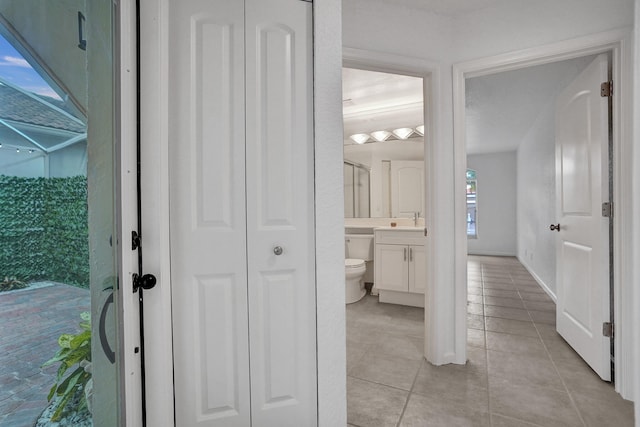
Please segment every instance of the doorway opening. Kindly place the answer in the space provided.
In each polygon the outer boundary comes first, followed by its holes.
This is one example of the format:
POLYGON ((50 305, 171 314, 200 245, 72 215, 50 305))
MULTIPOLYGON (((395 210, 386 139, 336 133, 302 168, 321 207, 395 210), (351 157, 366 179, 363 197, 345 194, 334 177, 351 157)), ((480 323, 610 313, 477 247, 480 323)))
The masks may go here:
MULTIPOLYGON (((623 36, 616 36, 603 36, 600 41, 588 40, 580 40, 557 44, 538 51, 526 51, 454 66, 454 112, 456 136, 455 141, 456 165, 456 240, 466 232, 466 207, 463 203, 463 185, 464 171, 471 166, 467 161, 467 147, 468 129, 465 109, 471 101, 464 96, 469 90, 468 85, 472 86, 483 78, 492 79, 498 73, 524 69, 528 67, 548 65, 559 66, 561 60, 586 61, 595 54, 610 53, 613 80, 619 82, 618 88, 624 87, 628 82, 622 79, 621 58, 626 53, 621 47, 623 36)), ((629 169, 621 154, 627 149, 620 136, 628 124, 624 121, 624 113, 620 113, 622 117, 615 117, 612 123, 613 131, 613 164, 618 166, 613 170, 613 202, 620 203, 619 195, 626 187, 621 176, 627 176, 629 169)), ((620 225, 625 223, 626 215, 624 209, 614 224, 613 238, 616 255, 612 267, 614 278, 612 294, 616 296, 615 301, 615 317, 618 321, 627 318, 628 314, 620 313, 620 260, 627 256, 619 250, 624 246, 620 239, 620 225)), ((524 242, 518 241, 518 256, 525 264, 528 258, 536 259, 536 254, 530 246, 525 248, 524 242)), ((467 245, 465 238, 464 253, 461 244, 456 253, 456 269, 462 271, 463 260, 467 259, 467 252, 472 253, 471 245, 467 245)), ((625 98, 621 88, 617 98, 612 99, 618 110, 613 111, 624 111, 625 98)), ((617 391, 624 393, 631 384, 618 384, 621 377, 619 369, 615 376, 617 391)), ((517 197, 533 197, 537 195, 532 192, 525 193, 520 190, 525 182, 518 181, 517 197)), ((529 166, 546 167, 534 159, 529 156, 529 166)), ((466 287, 467 274, 462 274, 465 283, 457 282, 456 287, 466 287)), ((621 341, 615 340, 616 354, 620 354, 621 341)), ((518 216, 527 214, 526 209, 518 209, 518 216)), ((548 223, 546 229, 538 234, 550 233, 548 223)), ((555 162, 552 162, 552 173, 555 174, 555 162)), ((538 283, 545 282, 539 277, 535 277, 538 283)), ((519 233, 525 233, 522 229, 518 223, 519 233)), ((622 369, 628 365, 623 361, 622 369)), ((457 305, 461 306, 463 302, 457 301, 457 305)), ((486 189, 483 183, 483 194, 486 189)), ((466 261, 463 263, 466 272, 466 261)))
POLYGON ((115 161, 112 21, 111 8, 101 9, 94 4, 74 10, 55 2, 48 3, 12 5, 0 8, 0 204, 0 275, 3 279, 0 303, 6 329, 2 341, 2 364, 11 374, 3 379, 1 389, 3 395, 12 397, 1 401, 0 423, 14 425, 92 425, 94 419, 106 424, 117 424, 119 403, 118 313, 117 282, 115 203, 115 161), (104 41, 103 45, 85 43, 88 35, 104 41), (90 16, 93 25, 86 29, 84 16, 90 16))

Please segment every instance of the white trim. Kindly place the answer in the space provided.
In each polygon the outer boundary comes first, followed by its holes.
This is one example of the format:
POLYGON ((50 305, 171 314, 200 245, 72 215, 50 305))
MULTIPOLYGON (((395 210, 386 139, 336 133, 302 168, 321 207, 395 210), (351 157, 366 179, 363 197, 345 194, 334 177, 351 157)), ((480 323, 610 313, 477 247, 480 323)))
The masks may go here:
POLYGON ((464 195, 462 175, 466 168, 465 103, 465 78, 490 74, 605 52, 612 52, 614 87, 614 141, 614 202, 617 219, 614 223, 614 289, 616 334, 615 349, 617 368, 615 378, 616 389, 625 399, 631 399, 633 394, 633 375, 634 371, 632 325, 633 308, 631 304, 632 289, 621 287, 623 283, 632 283, 629 272, 631 249, 631 197, 621 197, 621 195, 630 195, 632 190, 631 137, 632 118, 631 113, 631 69, 630 30, 620 29, 510 53, 454 64, 453 69, 454 144, 455 202, 456 278, 455 283, 457 308, 466 306, 466 228, 464 224, 464 195))
POLYGON ((516 257, 518 260, 532 276, 536 281, 543 289, 551 299, 555 302, 557 301, 557 297, 555 293, 551 289, 542 278, 533 271, 528 264, 524 258, 516 257))
POLYGON ((117 142, 116 147, 116 210, 118 229, 118 282, 117 297, 120 320, 119 341, 117 347, 120 366, 119 424, 133 427, 142 426, 141 401, 141 364, 140 353, 136 353, 134 349, 140 347, 139 322, 139 308, 137 297, 129 290, 131 273, 137 268, 137 256, 127 245, 131 238, 131 231, 137 228, 137 212, 135 207, 137 198, 136 181, 136 152, 137 124, 136 117, 137 95, 135 74, 136 64, 136 25, 135 2, 131 0, 119 1, 115 17, 117 24, 114 29, 117 46, 116 59, 117 81, 115 99, 115 107, 117 124, 116 133, 117 142))
MULTIPOLYGON (((441 88, 441 64, 418 58, 344 47, 343 52, 343 66, 420 77, 424 78, 424 85, 425 161, 425 226, 429 231, 437 229, 439 214, 436 188, 439 153, 447 149, 444 145, 440 134, 441 88)), ((464 363, 466 359, 466 304, 463 310, 456 310, 453 322, 449 321, 451 314, 441 299, 450 293, 449 280, 439 277, 440 271, 437 256, 446 256, 446 239, 430 232, 425 244, 426 253, 433 255, 427 257, 427 279, 425 297, 425 328, 424 353, 427 360, 436 365, 451 363, 464 363), (451 335, 455 336, 454 348, 448 345, 451 335), (439 250, 444 244, 445 250, 439 250)))

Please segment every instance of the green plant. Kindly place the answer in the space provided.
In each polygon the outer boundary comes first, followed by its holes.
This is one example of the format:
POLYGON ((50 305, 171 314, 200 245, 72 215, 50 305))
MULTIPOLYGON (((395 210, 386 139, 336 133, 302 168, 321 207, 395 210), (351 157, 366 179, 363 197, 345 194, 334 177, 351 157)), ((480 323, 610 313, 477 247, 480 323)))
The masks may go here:
POLYGON ((76 410, 91 409, 90 405, 92 385, 91 362, 91 328, 90 313, 84 311, 80 316, 82 320, 80 324, 81 330, 78 334, 63 334, 57 339, 60 348, 53 358, 44 363, 43 367, 60 362, 55 383, 49 393, 48 398, 50 402, 54 396, 58 396, 57 407, 51 419, 53 421, 59 420, 68 402, 75 396, 79 396, 79 404, 76 410), (66 372, 77 364, 76 369, 64 378, 66 372))
POLYGON ((8 291, 18 289, 22 289, 26 287, 27 286, 24 282, 20 281, 15 277, 11 277, 5 276, 4 280, 0 283, 0 292, 4 291, 8 291))

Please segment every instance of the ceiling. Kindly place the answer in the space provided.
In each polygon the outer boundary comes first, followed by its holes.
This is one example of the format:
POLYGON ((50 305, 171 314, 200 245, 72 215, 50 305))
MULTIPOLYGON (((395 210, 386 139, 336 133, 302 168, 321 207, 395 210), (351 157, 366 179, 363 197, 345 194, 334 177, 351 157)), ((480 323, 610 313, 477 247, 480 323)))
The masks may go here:
MULTIPOLYGON (((466 123, 467 153, 472 154, 512 151, 516 150, 519 143, 531 128, 535 120, 545 108, 552 108, 556 94, 572 80, 593 58, 589 57, 575 59, 473 78, 466 79, 466 123)), ((423 123, 423 110, 422 105, 423 91, 421 78, 361 70, 343 68, 343 107, 345 139, 356 133, 369 133, 376 130, 390 130, 402 127, 414 127, 423 123)), ((424 0, 423 3, 444 3, 433 0, 424 0)), ((479 5, 483 0, 469 2, 479 5)), ((467 3, 462 1, 455 1, 451 4, 467 3)))
POLYGON ((356 133, 368 133, 379 130, 385 130, 389 131, 402 127, 415 127, 423 124, 423 78, 348 68, 343 68, 343 114, 345 139, 356 133))
POLYGON ((387 3, 402 6, 406 6, 424 10, 433 13, 452 16, 465 14, 489 7, 495 6, 509 1, 513 2, 515 0, 381 0, 387 3))
POLYGON ((583 70, 593 57, 584 57, 564 61, 468 79, 466 81, 466 131, 467 153, 474 154, 511 151, 515 151, 534 123, 536 119, 544 109, 553 108, 556 95, 583 70))

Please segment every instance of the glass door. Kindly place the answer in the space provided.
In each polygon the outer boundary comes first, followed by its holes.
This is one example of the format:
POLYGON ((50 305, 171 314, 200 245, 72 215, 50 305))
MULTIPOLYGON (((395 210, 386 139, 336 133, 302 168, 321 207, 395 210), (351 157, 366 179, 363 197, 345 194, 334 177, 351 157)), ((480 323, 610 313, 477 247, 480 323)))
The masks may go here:
POLYGON ((23 426, 115 426, 120 424, 121 366, 120 336, 121 298, 119 294, 116 210, 116 159, 114 99, 113 1, 58 1, 20 0, 0 4, 0 281, 0 367, 0 425, 23 426))

